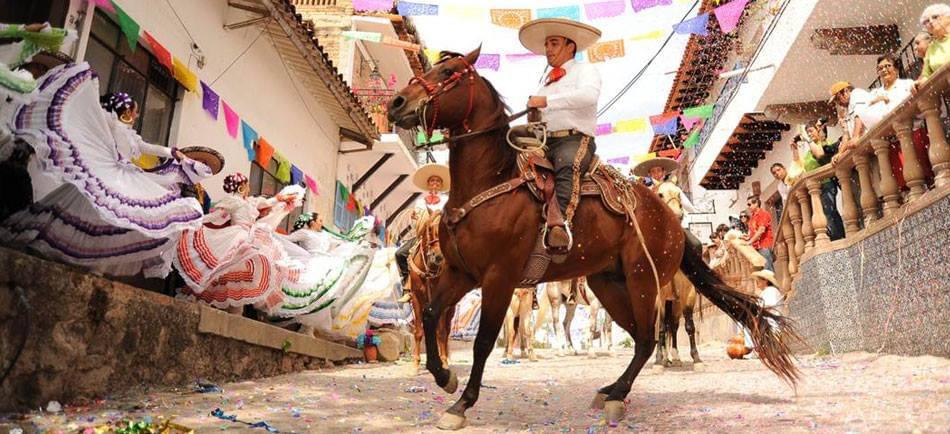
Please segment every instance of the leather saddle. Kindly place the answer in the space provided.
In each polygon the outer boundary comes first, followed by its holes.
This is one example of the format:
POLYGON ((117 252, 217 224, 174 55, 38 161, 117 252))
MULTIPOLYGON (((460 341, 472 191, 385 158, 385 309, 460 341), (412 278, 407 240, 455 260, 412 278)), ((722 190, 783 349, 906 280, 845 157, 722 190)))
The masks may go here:
MULTIPOLYGON (((589 171, 581 177, 580 196, 599 196, 605 207, 612 212, 619 215, 628 214, 624 201, 627 195, 622 190, 629 190, 629 181, 618 171, 611 166, 601 165, 599 157, 595 155, 591 163, 589 171)), ((522 175, 532 182, 525 183, 535 199, 542 203, 547 203, 554 195, 554 165, 539 152, 524 152, 519 155, 518 165, 522 175)), ((628 216, 632 217, 632 213, 628 216)))

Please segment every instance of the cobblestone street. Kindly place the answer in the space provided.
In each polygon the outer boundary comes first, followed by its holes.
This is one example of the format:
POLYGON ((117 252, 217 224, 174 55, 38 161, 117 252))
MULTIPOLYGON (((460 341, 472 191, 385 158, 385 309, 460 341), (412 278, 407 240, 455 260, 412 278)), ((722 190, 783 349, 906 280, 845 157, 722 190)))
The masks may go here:
MULTIPOLYGON (((681 432, 945 432, 950 423, 950 360, 936 357, 903 357, 857 353, 821 357, 807 356, 799 360, 804 379, 796 391, 779 381, 756 360, 727 361, 721 344, 700 347, 706 362, 702 371, 694 371, 691 365, 658 371, 647 365, 630 394, 626 418, 614 430, 604 424, 601 413, 587 408, 596 387, 615 379, 633 354, 627 349, 612 357, 601 356, 593 361, 585 356, 558 357, 542 352, 543 359, 536 363, 520 360, 518 364, 501 364, 501 352, 497 348, 486 370, 485 387, 475 408, 469 411, 467 432, 601 432, 606 431, 681 432)), ((349 366, 221 385, 223 393, 165 390, 100 400, 89 407, 66 407, 65 416, 36 413, 16 422, 27 432, 42 430, 71 432, 125 418, 157 421, 166 416, 197 431, 264 432, 209 415, 216 408, 245 422, 265 421, 280 432, 436 432, 435 421, 459 394, 448 396, 436 388, 429 375, 413 375, 411 362, 349 366)), ((463 386, 471 358, 469 351, 458 351, 453 358, 453 368, 460 372, 463 386)))

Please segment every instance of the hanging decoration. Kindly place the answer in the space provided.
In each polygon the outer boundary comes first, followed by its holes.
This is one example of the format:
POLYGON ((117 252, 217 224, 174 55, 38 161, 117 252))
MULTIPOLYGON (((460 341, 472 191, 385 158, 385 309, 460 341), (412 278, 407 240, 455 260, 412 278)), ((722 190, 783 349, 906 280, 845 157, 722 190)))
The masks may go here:
POLYGON ((226 126, 229 136, 233 138, 237 138, 239 117, 235 111, 224 101, 222 99, 221 103, 226 123, 226 126))
POLYGON ((596 63, 603 62, 609 59, 613 59, 622 57, 625 55, 624 42, 621 38, 616 40, 606 41, 596 43, 586 50, 588 57, 589 63, 596 63))
POLYGON ((130 48, 133 53, 136 49, 138 44, 140 25, 135 21, 112 0, 111 4, 118 21, 121 30, 125 36, 130 48))
POLYGON ((259 137, 255 143, 256 163, 266 170, 269 168, 270 162, 274 154, 275 150, 271 144, 263 137, 259 137))
POLYGON ((609 0, 607 1, 603 1, 583 4, 588 19, 595 19, 615 17, 621 15, 626 9, 626 0, 609 0))
POLYGON ((353 0, 352 3, 355 11, 361 11, 374 12, 378 11, 387 12, 391 10, 393 5, 393 0, 353 0))
POLYGON ((243 145, 247 153, 248 161, 253 161, 255 157, 254 143, 258 140, 258 133, 249 125, 243 120, 241 120, 241 127, 243 139, 243 145))
POLYGON ((631 0, 631 4, 634 11, 638 13, 644 10, 658 6, 667 5, 672 4, 672 0, 631 0))
POLYGON ((719 24, 720 28, 723 33, 729 33, 737 28, 739 21, 748 2, 748 0, 733 0, 733 1, 719 7, 714 10, 714 13, 719 24))
POLYGON ((209 87, 204 81, 199 81, 202 89, 202 105, 205 111, 210 115, 212 119, 217 120, 219 112, 219 95, 209 87))
POLYGON ((693 18, 674 25, 673 28, 676 34, 694 34, 702 36, 708 36, 707 26, 708 27, 709 13, 704 13, 693 18))
POLYGON ((571 5, 566 6, 543 8, 536 9, 536 16, 538 19, 545 18, 559 18, 577 21, 581 21, 580 12, 580 5, 571 5))
POLYGON ((146 42, 150 47, 152 52, 161 64, 166 67, 169 72, 174 73, 174 66, 170 52, 163 46, 147 31, 143 31, 143 36, 146 42))
POLYGON ((187 65, 181 61, 177 57, 173 57, 173 63, 174 77, 183 87, 192 92, 196 91, 199 85, 197 75, 189 69, 187 65))
POLYGON ((520 29, 520 27, 532 19, 531 9, 490 9, 491 22, 496 25, 514 29, 520 29))

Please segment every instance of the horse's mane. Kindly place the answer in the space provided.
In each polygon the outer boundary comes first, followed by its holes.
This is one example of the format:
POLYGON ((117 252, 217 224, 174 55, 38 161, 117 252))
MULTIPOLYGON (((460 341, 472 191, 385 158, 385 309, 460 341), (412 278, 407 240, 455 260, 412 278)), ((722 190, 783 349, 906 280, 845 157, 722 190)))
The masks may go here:
MULTIPOLYGON (((513 173, 516 167, 517 153, 514 149, 507 145, 506 139, 509 127, 507 126, 491 134, 499 145, 499 149, 502 154, 502 163, 497 170, 499 174, 506 174, 513 173)), ((496 113, 496 118, 504 116, 506 119, 511 112, 511 108, 507 105, 502 96, 488 79, 479 75, 482 80, 488 89, 490 97, 494 100, 496 107, 499 107, 499 112, 496 113)), ((440 51, 439 58, 435 65, 438 65, 448 60, 459 57, 465 57, 460 53, 449 51, 440 51)))

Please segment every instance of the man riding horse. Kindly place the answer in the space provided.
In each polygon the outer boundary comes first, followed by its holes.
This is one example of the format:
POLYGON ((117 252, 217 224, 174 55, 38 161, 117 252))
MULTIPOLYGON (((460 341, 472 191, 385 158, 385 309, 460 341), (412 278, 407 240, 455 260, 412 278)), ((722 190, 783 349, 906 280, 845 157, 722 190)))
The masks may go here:
MULTIPOLYGON (((441 213, 447 198, 446 194, 450 188, 450 181, 449 168, 443 164, 431 163, 418 168, 413 176, 413 182, 420 190, 429 192, 424 198, 427 217, 414 219, 417 224, 424 224, 436 213, 441 213)), ((401 277, 403 282, 407 282, 409 271, 408 261, 411 251, 418 243, 417 238, 413 237, 404 241, 395 254, 401 277)), ((410 302, 409 285, 404 285, 404 296, 397 301, 401 304, 410 302)), ((410 230, 410 236, 417 234, 415 230, 410 230)))
POLYGON ((579 198, 580 177, 589 170, 596 148, 593 136, 596 128, 597 106, 602 81, 597 70, 592 64, 575 62, 576 54, 597 42, 601 35, 599 30, 589 25, 565 19, 538 19, 525 24, 519 31, 519 38, 524 47, 536 54, 545 55, 550 69, 536 95, 529 98, 527 108, 539 108, 547 125, 546 156, 554 166, 556 195, 564 225, 551 227, 548 232, 547 244, 553 251, 566 252, 570 250, 573 239, 570 227, 579 198))

